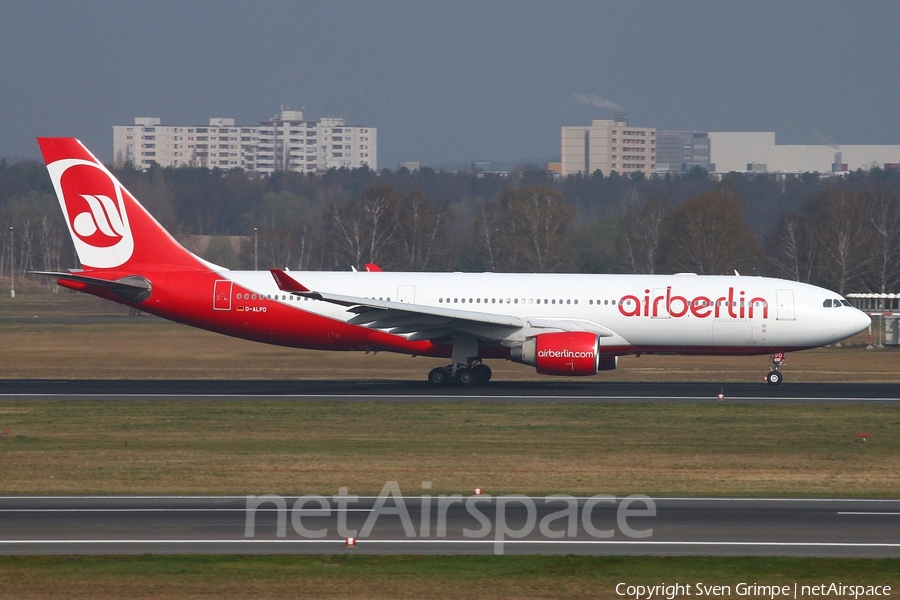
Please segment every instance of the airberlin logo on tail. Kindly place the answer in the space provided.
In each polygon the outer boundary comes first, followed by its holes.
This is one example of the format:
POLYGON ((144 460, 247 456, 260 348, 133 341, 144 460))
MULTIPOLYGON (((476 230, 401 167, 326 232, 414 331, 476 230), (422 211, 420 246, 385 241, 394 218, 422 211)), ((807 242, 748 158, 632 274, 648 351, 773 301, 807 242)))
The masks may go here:
POLYGON ((85 266, 97 268, 112 268, 124 264, 133 255, 134 241, 125 207, 124 196, 127 192, 115 178, 100 164, 80 159, 62 159, 47 166, 67 221, 80 262, 85 266))
POLYGON ((86 241, 94 238, 99 231, 101 235, 99 240, 94 243, 101 247, 107 247, 119 242, 126 232, 124 223, 111 198, 103 195, 97 195, 79 194, 89 205, 89 212, 80 212, 72 221, 72 225, 76 234, 86 241))
POLYGON ((736 292, 732 286, 728 288, 727 293, 717 298, 700 295, 691 299, 672 293, 672 289, 669 285, 665 290, 659 289, 652 294, 650 290, 646 289, 642 298, 632 295, 623 296, 618 304, 619 313, 627 317, 653 317, 657 318, 693 316, 699 318, 710 318, 750 319, 757 317, 768 318, 768 302, 763 297, 753 297, 748 299, 745 291, 736 292))

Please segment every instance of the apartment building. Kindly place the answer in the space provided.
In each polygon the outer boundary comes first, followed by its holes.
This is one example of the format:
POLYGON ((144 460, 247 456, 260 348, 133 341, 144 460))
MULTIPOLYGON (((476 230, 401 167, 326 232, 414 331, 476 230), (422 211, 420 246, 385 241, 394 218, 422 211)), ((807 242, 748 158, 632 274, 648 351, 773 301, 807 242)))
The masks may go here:
POLYGON ((562 126, 561 163, 561 172, 562 176, 580 173, 591 174, 598 170, 607 175, 614 171, 624 175, 638 171, 649 177, 656 171, 656 129, 629 126, 626 116, 618 114, 609 119, 593 120, 590 126, 562 126))
POLYGON ((211 118, 207 126, 163 126, 157 117, 137 117, 133 125, 113 126, 113 161, 118 167, 128 163, 145 170, 155 163, 163 167, 189 166, 226 169, 238 168, 264 173, 287 170, 309 173, 323 172, 333 168, 359 168, 365 166, 377 170, 377 128, 348 126, 343 118, 306 119, 301 111, 282 110, 279 114, 252 127, 237 126, 232 118, 211 118))

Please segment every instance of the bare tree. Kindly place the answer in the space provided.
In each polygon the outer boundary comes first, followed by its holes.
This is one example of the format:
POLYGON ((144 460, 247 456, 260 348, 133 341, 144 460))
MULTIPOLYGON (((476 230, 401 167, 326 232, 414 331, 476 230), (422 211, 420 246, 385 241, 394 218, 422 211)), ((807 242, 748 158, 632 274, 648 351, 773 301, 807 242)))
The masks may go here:
POLYGON ((810 222, 806 217, 795 214, 789 214, 782 217, 776 230, 769 238, 768 244, 767 259, 774 275, 801 282, 810 283, 815 279, 818 266, 818 245, 810 230, 810 222))
POLYGON ((684 271, 707 275, 731 273, 735 270, 752 271, 757 265, 760 252, 759 244, 744 218, 742 201, 735 191, 725 185, 715 190, 704 193, 689 200, 673 212, 667 220, 663 249, 665 253, 665 266, 673 271, 684 271))
POLYGON ((401 255, 398 259, 402 268, 414 271, 435 270, 443 267, 449 252, 449 246, 447 238, 449 214, 447 204, 443 202, 434 207, 432 207, 426 194, 419 189, 402 197, 397 208, 397 237, 401 255))
POLYGON ((636 195, 628 207, 619 235, 621 254, 619 259, 622 269, 627 272, 649 274, 658 272, 660 246, 662 239, 665 220, 670 212, 669 200, 666 196, 658 195, 652 197, 642 204, 638 204, 636 195))
POLYGON ((503 243, 511 250, 508 266, 511 270, 531 272, 553 272, 565 269, 571 263, 565 242, 568 229, 574 217, 574 206, 563 198, 562 194, 554 188, 544 185, 529 185, 521 188, 505 190, 501 196, 501 203, 506 223, 510 224, 503 243))
POLYGON ((348 203, 341 205, 335 200, 330 206, 328 219, 332 234, 331 239, 339 259, 357 268, 362 268, 366 262, 376 263, 384 267, 393 267, 392 245, 395 241, 397 225, 396 220, 396 208, 397 200, 395 190, 389 186, 376 186, 366 190, 359 196, 348 203))
POLYGON ((857 195, 853 192, 832 188, 811 199, 813 214, 813 233, 819 244, 821 260, 821 278, 823 283, 842 294, 846 293, 851 285, 859 281, 871 260, 865 250, 865 218, 863 208, 857 195))
POLYGON ((896 289, 900 283, 900 209, 896 195, 892 190, 881 188, 865 195, 864 204, 866 215, 865 228, 869 230, 866 236, 870 245, 869 255, 871 259, 865 277, 868 289, 875 292, 886 293, 896 289))
POLYGON ((485 271, 496 272, 502 270, 503 249, 501 240, 503 220, 497 202, 489 202, 481 200, 477 202, 473 226, 475 239, 474 248, 483 259, 485 271))

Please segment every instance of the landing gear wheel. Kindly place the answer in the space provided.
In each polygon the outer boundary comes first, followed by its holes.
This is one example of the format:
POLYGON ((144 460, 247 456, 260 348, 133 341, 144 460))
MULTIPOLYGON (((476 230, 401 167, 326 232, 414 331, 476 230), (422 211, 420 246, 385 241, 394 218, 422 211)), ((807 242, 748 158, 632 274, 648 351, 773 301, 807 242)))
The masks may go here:
POLYGON ((443 367, 439 367, 431 370, 428 376, 428 382, 433 385, 438 386, 445 385, 450 379, 448 371, 443 367))
POLYGON ((456 375, 456 380, 460 385, 465 386, 469 386, 475 383, 475 376, 472 370, 468 368, 462 368, 457 370, 456 375))
POLYGON ((777 370, 772 370, 766 375, 766 379, 769 384, 775 386, 781 384, 783 379, 783 375, 777 370))
POLYGON ((484 385, 491 379, 492 373, 491 368, 484 364, 478 364, 471 369, 474 376, 476 385, 484 385))

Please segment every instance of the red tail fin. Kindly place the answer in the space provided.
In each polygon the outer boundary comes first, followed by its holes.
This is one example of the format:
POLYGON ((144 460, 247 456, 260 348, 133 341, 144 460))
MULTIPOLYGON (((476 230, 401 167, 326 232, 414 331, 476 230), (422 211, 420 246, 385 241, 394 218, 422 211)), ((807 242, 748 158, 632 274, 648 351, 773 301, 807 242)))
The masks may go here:
POLYGON ((92 154, 76 138, 37 138, 70 232, 79 260, 85 268, 128 270, 135 270, 138 265, 155 269, 162 267, 168 270, 208 270, 202 263, 175 240, 92 154))

